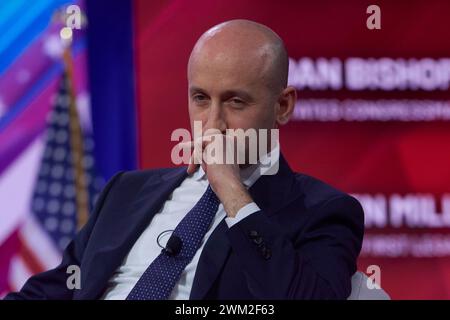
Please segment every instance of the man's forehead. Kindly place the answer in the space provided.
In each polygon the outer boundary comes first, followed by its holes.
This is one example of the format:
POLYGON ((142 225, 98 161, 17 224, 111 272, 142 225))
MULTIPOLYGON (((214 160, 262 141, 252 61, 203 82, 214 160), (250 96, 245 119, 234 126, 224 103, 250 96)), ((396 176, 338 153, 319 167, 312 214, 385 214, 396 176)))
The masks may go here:
POLYGON ((251 67, 248 65, 238 63, 234 64, 230 62, 224 64, 220 63, 215 64, 208 61, 203 64, 201 63, 192 68, 188 78, 189 84, 189 89, 198 89, 210 92, 213 91, 221 92, 228 90, 239 90, 248 91, 265 85, 266 78, 263 71, 255 66, 251 67))
POLYGON ((198 56, 198 58, 194 60, 190 67, 190 72, 194 73, 220 73, 227 76, 236 75, 242 76, 246 73, 259 73, 264 71, 265 63, 264 59, 260 57, 251 57, 230 52, 220 52, 216 54, 207 54, 198 56))
POLYGON ((196 80, 197 81, 220 81, 224 83, 230 82, 233 83, 239 83, 243 85, 257 81, 265 80, 265 75, 268 69, 268 56, 260 51, 254 50, 251 51, 237 48, 214 48, 211 50, 204 50, 198 53, 192 60, 189 65, 188 77, 190 81, 196 80))
POLYGON ((266 27, 249 21, 232 21, 213 28, 205 33, 196 43, 189 59, 188 68, 188 76, 189 82, 198 79, 217 82, 219 79, 232 82, 257 82, 258 86, 262 84, 267 85, 274 90, 278 90, 286 85, 287 79, 287 54, 281 39, 272 31, 266 27))

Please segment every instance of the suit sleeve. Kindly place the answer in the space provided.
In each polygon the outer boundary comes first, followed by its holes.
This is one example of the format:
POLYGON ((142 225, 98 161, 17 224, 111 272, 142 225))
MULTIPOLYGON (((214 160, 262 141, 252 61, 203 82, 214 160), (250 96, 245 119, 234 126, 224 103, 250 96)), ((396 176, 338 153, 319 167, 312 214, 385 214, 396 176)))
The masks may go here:
POLYGON ((8 300, 44 300, 48 299, 61 300, 71 300, 73 295, 73 290, 68 289, 66 282, 70 274, 66 273, 68 266, 73 265, 79 266, 89 239, 90 235, 109 192, 123 172, 120 172, 111 179, 105 187, 99 197, 87 223, 78 233, 72 241, 71 241, 63 252, 62 261, 56 268, 33 276, 27 280, 27 281, 19 292, 10 293, 3 299, 8 300))
POLYGON ((240 261, 246 278, 248 287, 252 294, 259 299, 346 299, 351 293, 351 276, 356 272, 356 261, 361 248, 364 229, 364 216, 362 208, 357 200, 347 195, 339 195, 310 210, 305 226, 293 236, 280 229, 279 225, 262 211, 252 214, 235 225, 228 230, 228 237, 233 249, 240 261))

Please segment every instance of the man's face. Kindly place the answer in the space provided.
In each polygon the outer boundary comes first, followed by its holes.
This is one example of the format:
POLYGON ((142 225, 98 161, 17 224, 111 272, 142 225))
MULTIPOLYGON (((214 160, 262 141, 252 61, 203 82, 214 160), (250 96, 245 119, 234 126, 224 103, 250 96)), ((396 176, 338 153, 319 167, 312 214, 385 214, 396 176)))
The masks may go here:
POLYGON ((204 133, 207 129, 217 129, 224 133, 226 129, 270 129, 275 128, 275 107, 277 100, 273 93, 269 90, 264 59, 250 55, 245 58, 245 51, 241 54, 219 53, 206 50, 198 55, 191 61, 188 73, 189 93, 189 113, 192 130, 194 121, 201 121, 204 133))

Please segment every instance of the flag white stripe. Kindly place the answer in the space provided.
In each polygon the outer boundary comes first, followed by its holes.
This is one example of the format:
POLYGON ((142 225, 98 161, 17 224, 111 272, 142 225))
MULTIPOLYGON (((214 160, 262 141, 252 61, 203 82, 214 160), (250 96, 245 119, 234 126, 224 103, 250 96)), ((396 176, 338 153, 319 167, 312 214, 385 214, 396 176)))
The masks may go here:
POLYGON ((21 222, 25 220, 30 210, 30 200, 32 196, 35 182, 44 146, 44 142, 41 136, 33 141, 18 157, 0 176, 0 201, 1 205, 0 216, 0 244, 2 244, 17 228, 21 222))
POLYGON ((12 291, 19 291, 28 279, 28 278, 32 276, 32 272, 28 268, 24 260, 20 255, 17 255, 12 258, 10 267, 10 271, 9 280, 12 291))
POLYGON ((42 265, 46 271, 55 267, 60 263, 61 259, 61 255, 59 251, 53 243, 51 238, 46 234, 33 215, 30 213, 20 230, 20 235, 22 240, 30 250, 41 265, 42 265))

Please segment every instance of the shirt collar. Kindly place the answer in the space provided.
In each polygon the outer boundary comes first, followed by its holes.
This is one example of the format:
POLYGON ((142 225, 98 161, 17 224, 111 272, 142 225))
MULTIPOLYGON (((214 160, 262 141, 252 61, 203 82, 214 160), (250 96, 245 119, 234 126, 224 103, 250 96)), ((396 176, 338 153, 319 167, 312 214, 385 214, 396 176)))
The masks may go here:
MULTIPOLYGON (((248 188, 252 186, 262 175, 272 175, 277 173, 279 165, 280 147, 278 142, 275 147, 268 153, 267 153, 260 158, 258 163, 245 168, 240 171, 241 180, 244 185, 248 188)), ((192 179, 197 181, 206 180, 206 174, 201 166, 194 172, 194 173, 191 177, 192 179)))

